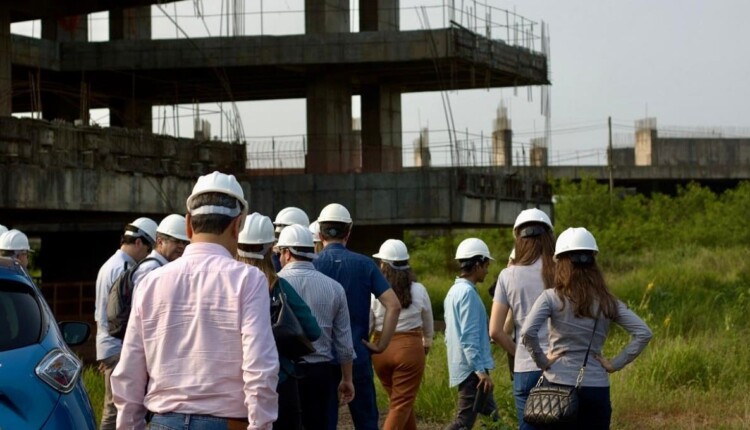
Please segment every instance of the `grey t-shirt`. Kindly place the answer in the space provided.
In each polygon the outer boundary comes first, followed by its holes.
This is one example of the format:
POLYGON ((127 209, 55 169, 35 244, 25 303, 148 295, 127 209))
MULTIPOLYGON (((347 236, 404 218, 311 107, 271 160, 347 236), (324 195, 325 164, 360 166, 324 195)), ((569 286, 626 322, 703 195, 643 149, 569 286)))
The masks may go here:
MULTIPOLYGON (((588 345, 592 338, 595 320, 591 318, 576 318, 573 312, 573 306, 568 302, 561 311, 562 302, 554 290, 545 290, 536 301, 521 330, 524 345, 540 369, 548 364, 547 356, 540 345, 539 334, 541 327, 549 317, 549 343, 552 354, 564 353, 561 358, 554 362, 544 373, 546 379, 554 383, 568 385, 575 385, 578 374, 583 363, 588 345)), ((618 316, 613 321, 623 327, 631 336, 630 343, 610 362, 618 371, 638 356, 646 346, 652 337, 652 332, 642 320, 618 300, 618 316)), ((609 386, 608 374, 598 361, 593 358, 595 354, 600 354, 608 333, 610 322, 606 317, 600 316, 593 338, 587 366, 585 370, 582 386, 603 387, 609 386)))
MULTIPOLYGON (((542 275, 542 258, 527 266, 514 265, 502 270, 495 291, 494 301, 508 305, 513 315, 516 346, 516 351, 514 361, 514 372, 538 371, 539 367, 534 362, 526 349, 521 343, 520 331, 532 307, 537 299, 544 290, 544 285, 542 275)), ((538 336, 541 348, 546 351, 548 347, 547 325, 540 325, 538 336)))

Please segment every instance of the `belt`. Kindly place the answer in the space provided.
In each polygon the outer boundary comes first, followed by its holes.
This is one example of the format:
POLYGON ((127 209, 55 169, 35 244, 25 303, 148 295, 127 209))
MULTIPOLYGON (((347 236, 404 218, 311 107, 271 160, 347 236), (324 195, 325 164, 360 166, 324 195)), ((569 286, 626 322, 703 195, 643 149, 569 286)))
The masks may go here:
POLYGON ((248 421, 247 419, 235 418, 227 418, 227 430, 246 430, 248 425, 248 421))
MULTIPOLYGON (((218 417, 212 416, 212 417, 221 419, 225 419, 227 422, 227 430, 246 430, 249 423, 248 418, 234 418, 218 417)), ((186 415, 201 416, 196 414, 186 414, 174 413, 181 415, 186 415)), ((160 415, 149 411, 148 415, 160 415)), ((147 418, 147 423, 151 419, 147 418)))

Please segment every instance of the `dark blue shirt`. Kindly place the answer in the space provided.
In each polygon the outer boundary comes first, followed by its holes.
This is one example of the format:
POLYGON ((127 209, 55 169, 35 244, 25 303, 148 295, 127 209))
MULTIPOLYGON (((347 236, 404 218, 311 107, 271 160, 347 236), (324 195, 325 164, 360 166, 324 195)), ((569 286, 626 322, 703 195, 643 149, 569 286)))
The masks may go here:
POLYGON ((343 287, 346 294, 350 318, 353 344, 357 357, 354 361, 369 360, 370 353, 360 340, 369 338, 369 315, 371 303, 371 294, 377 298, 391 287, 383 276, 375 263, 370 257, 350 251, 342 244, 332 243, 325 247, 313 262, 317 270, 339 282, 343 287))

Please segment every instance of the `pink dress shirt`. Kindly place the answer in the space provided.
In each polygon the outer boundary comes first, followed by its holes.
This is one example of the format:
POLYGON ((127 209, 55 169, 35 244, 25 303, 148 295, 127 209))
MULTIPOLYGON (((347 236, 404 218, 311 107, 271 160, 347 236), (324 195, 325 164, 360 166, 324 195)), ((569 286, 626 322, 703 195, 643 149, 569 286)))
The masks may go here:
POLYGON ((118 412, 117 429, 146 429, 144 418, 147 412, 195 414, 249 419, 248 429, 271 429, 278 410, 276 388, 278 379, 279 361, 270 321, 270 302, 267 279, 258 269, 236 261, 224 247, 209 243, 194 243, 187 246, 182 257, 145 275, 135 290, 131 315, 124 340, 120 361, 111 377, 112 392, 118 412))

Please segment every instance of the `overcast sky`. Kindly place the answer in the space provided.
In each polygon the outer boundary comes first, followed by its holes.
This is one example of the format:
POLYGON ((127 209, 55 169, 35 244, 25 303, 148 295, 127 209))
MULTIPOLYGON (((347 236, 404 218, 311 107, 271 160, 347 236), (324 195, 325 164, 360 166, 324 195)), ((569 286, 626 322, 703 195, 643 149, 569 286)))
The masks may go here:
MULTIPOLYGON (((531 20, 549 24, 551 44, 551 123, 550 164, 602 164, 606 162, 607 117, 612 115, 617 144, 623 145, 633 133, 633 121, 649 116, 657 118, 659 127, 737 128, 733 134, 750 134, 750 109, 750 59, 746 45, 750 38, 750 1, 744 0, 570 0, 537 0, 517 1, 486 0, 491 6, 516 12, 531 20)), ((518 151, 534 137, 543 135, 545 119, 540 112, 541 90, 533 88, 531 100, 526 89, 500 89, 451 92, 447 94, 457 130, 489 136, 496 110, 501 101, 509 108, 514 130, 514 150, 518 151)), ((305 133, 305 100, 240 103, 243 129, 251 142, 259 136, 301 135, 305 133)), ((402 95, 404 146, 409 147, 419 128, 427 126, 432 130, 447 129, 443 105, 439 92, 402 95)), ((202 1, 206 24, 188 17, 195 14, 195 1, 163 6, 172 15, 177 12, 177 23, 193 38, 227 33, 226 21, 218 17, 228 1, 202 1)), ((266 0, 261 3, 265 12, 262 26, 264 34, 300 33, 303 21, 302 0, 266 0)), ((451 0, 402 0, 401 29, 423 28, 427 24, 418 18, 416 5, 425 5, 431 27, 443 26, 442 4, 451 4, 451 0)), ((261 30, 259 15, 261 0, 245 0, 244 34, 259 34, 261 30)), ((154 5, 154 37, 184 37, 154 5)), ((90 37, 96 41, 107 38, 106 15, 96 14, 91 17, 90 37)), ((203 117, 211 122, 214 136, 227 126, 219 124, 216 105, 205 105, 203 117)), ((173 121, 157 118, 166 111, 161 107, 155 115, 155 129, 174 133, 173 121)), ((38 24, 16 24, 12 31, 26 34, 39 31, 38 24)), ((187 137, 193 133, 187 108, 179 132, 187 137)), ((457 6, 473 7, 473 0, 453 0, 457 6)), ((442 138, 436 134, 430 138, 439 147, 442 138)), ((411 162, 410 154, 404 154, 405 165, 411 162)), ((493 21, 504 22, 494 11, 493 21)), ((355 98, 353 105, 356 116, 359 105, 355 98)), ((493 32, 493 37, 502 37, 502 31, 493 32)), ((295 138, 290 136, 288 145, 294 146, 295 138)), ((468 24, 465 15, 456 18, 468 24)), ((172 107, 167 107, 167 115, 172 116, 172 107)))

